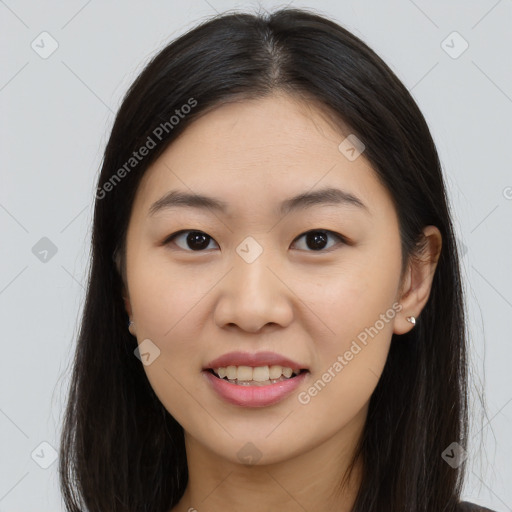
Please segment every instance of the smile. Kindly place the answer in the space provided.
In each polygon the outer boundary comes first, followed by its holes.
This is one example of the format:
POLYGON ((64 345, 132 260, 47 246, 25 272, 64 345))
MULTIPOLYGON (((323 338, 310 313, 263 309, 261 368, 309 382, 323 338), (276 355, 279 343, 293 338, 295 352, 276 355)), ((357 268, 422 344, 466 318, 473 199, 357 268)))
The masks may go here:
POLYGON ((210 370, 221 379, 225 379, 234 384, 243 385, 265 385, 274 384, 290 378, 305 370, 295 370, 291 368, 278 365, 252 367, 243 365, 239 366, 230 365, 226 367, 220 367, 210 370))
POLYGON ((249 407, 264 407, 278 403, 295 390, 305 379, 309 375, 309 370, 294 370, 275 365, 255 368, 244 366, 237 367, 232 366, 203 370, 202 372, 210 387, 225 401, 233 405, 249 407), (279 377, 271 379, 279 374, 279 377))

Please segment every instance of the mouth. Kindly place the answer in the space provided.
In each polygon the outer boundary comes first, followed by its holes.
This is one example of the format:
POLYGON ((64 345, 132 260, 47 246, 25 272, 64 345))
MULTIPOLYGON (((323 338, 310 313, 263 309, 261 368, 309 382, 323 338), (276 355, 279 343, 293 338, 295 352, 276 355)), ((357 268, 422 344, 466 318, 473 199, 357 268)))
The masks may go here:
POLYGON ((306 369, 293 369, 274 365, 269 367, 234 366, 211 368, 207 368, 202 371, 210 388, 224 401, 232 405, 243 407, 265 407, 277 404, 289 396, 300 386, 304 386, 306 381, 309 377, 310 371, 306 369))
POLYGON ((309 369, 295 369, 275 365, 271 366, 252 367, 246 366, 233 366, 213 368, 208 368, 203 371, 208 372, 218 379, 235 385, 256 387, 267 386, 285 381, 290 381, 305 373, 309 373, 309 369))

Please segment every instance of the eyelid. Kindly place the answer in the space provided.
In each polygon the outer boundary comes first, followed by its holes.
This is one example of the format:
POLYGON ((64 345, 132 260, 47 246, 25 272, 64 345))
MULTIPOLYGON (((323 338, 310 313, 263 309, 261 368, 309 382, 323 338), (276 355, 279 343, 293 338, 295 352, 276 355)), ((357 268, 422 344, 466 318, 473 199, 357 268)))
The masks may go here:
POLYGON ((312 232, 323 232, 330 236, 338 239, 338 243, 334 244, 330 247, 316 251, 312 250, 304 250, 300 252, 322 255, 327 255, 334 251, 339 250, 341 245, 347 245, 345 246, 353 245, 351 241, 346 237, 335 231, 327 229, 319 228, 314 228, 309 230, 308 230, 297 237, 293 242, 294 243, 301 238, 312 232))
MULTIPOLYGON (((345 236, 332 230, 321 228, 314 228, 306 231, 297 236, 293 241, 292 244, 296 243, 301 238, 312 232, 323 232, 336 238, 344 245, 352 245, 352 242, 345 236)), ((218 245, 214 238, 204 231, 197 229, 183 229, 178 231, 177 231, 166 237, 162 243, 163 246, 170 244, 173 240, 175 238, 184 233, 193 232, 204 234, 218 245)), ((309 250, 305 250, 304 252, 323 254, 329 253, 337 248, 339 244, 337 244, 327 249, 322 249, 317 251, 309 250)), ((206 250, 196 251, 182 249, 178 247, 178 249, 185 252, 196 253, 208 252, 206 250)))
MULTIPOLYGON (((173 233, 165 238, 161 245, 166 245, 170 244, 173 240, 175 238, 185 233, 194 232, 200 233, 205 235, 211 240, 212 240, 218 245, 214 238, 209 235, 206 232, 199 229, 183 229, 173 233)), ((194 253, 205 252, 207 251, 196 251, 186 250, 179 248, 179 249, 184 251, 194 253)))

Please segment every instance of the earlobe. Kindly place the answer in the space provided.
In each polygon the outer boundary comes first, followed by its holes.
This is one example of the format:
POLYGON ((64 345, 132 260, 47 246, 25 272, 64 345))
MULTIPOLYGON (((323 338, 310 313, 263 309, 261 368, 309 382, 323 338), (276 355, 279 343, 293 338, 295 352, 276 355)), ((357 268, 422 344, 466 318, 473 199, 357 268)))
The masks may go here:
POLYGON ((400 303, 401 309, 395 320, 393 332, 400 335, 410 331, 416 323, 416 317, 419 312, 416 308, 417 307, 414 299, 412 295, 413 282, 412 275, 412 267, 409 266, 402 285, 400 291, 401 296, 398 297, 400 303))
POLYGON ((123 298, 125 307, 125 309, 129 317, 133 316, 132 315, 132 313, 131 304, 129 298, 128 299, 127 295, 123 294, 123 298))
POLYGON ((112 259, 119 274, 120 275, 122 274, 121 270, 121 266, 120 255, 119 251, 116 249, 113 254, 112 257, 112 259))
POLYGON ((123 292, 123 298, 125 309, 127 313, 129 318, 128 327, 129 332, 135 337, 136 337, 135 326, 132 315, 133 315, 130 300, 126 291, 125 289, 123 292))

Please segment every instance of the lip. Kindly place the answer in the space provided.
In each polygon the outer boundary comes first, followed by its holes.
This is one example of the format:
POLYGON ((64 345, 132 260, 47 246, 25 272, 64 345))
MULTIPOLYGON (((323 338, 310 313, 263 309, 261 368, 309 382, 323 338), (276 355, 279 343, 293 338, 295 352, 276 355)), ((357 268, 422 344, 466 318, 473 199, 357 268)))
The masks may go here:
POLYGON ((253 367, 278 365, 290 368, 297 371, 303 369, 308 369, 307 367, 299 363, 281 355, 273 352, 263 352, 253 353, 237 351, 238 352, 233 352, 227 353, 209 362, 202 370, 206 370, 230 366, 246 366, 253 367))
POLYGON ((309 371, 302 372, 298 375, 287 380, 262 386, 245 386, 231 383, 226 380, 221 379, 208 370, 203 370, 202 373, 214 390, 222 399, 231 404, 246 407, 263 407, 275 404, 283 400, 295 390, 304 380, 309 375, 309 371))

